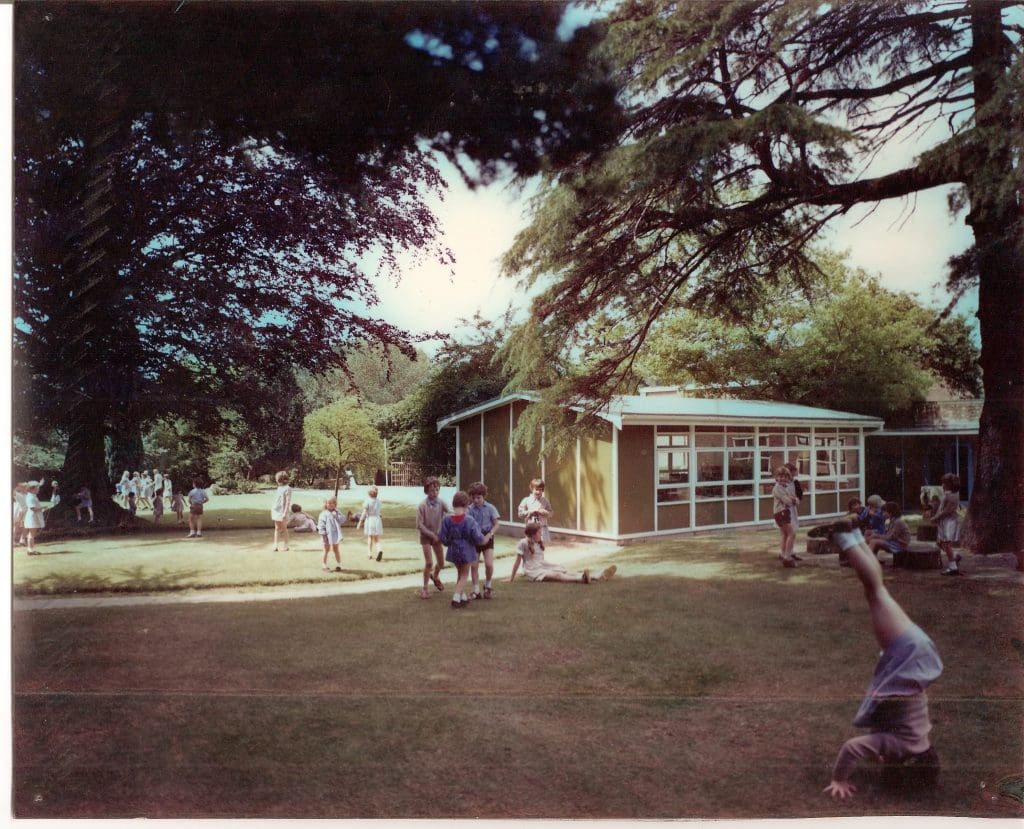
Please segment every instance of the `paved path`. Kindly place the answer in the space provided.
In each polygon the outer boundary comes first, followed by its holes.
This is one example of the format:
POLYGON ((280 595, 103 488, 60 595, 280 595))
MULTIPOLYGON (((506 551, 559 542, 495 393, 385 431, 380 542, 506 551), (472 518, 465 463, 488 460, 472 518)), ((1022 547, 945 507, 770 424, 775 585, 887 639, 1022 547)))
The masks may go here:
MULTIPOLYGON (((70 596, 66 595, 19 597, 13 598, 14 611, 126 606, 271 601, 313 598, 394 590, 408 590, 416 593, 422 586, 422 572, 412 574, 310 585, 257 588, 215 588, 190 592, 171 592, 156 594, 70 596)), ((565 546, 557 545, 551 557, 560 563, 570 565, 583 560, 612 554, 621 548, 612 542, 573 542, 565 546)), ((514 559, 502 558, 495 563, 495 581, 507 580, 514 559)), ((454 581, 454 569, 450 565, 444 570, 447 578, 445 595, 449 595, 454 581)), ((431 586, 431 593, 436 595, 436 590, 431 586)))

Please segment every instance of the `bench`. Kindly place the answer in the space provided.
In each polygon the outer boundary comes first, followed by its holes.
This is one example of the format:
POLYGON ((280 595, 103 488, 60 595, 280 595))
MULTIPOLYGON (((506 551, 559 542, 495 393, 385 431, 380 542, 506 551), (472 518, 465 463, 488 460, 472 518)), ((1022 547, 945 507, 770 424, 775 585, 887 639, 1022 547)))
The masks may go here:
POLYGON ((941 569, 942 563, 940 551, 936 544, 928 542, 912 541, 907 551, 900 552, 893 554, 893 568, 902 567, 915 570, 941 569))

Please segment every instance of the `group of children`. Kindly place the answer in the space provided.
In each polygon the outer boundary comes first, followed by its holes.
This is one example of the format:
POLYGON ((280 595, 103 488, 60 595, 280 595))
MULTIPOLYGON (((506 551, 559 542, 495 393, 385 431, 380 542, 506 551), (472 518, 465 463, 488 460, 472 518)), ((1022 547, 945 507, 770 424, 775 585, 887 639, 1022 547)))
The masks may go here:
POLYGON ((151 509, 154 513, 154 519, 158 521, 163 512, 165 499, 173 507, 175 491, 170 476, 165 476, 155 467, 151 478, 148 471, 132 472, 125 470, 115 486, 115 501, 134 515, 138 509, 151 509))
MULTIPOLYGON (((466 492, 456 492, 450 506, 440 498, 440 481, 432 476, 424 481, 424 499, 417 507, 417 530, 424 560, 421 599, 429 599, 431 583, 438 592, 445 591, 440 575, 446 560, 455 566, 457 574, 451 605, 453 609, 464 609, 472 600, 493 598, 494 540, 500 525, 500 513, 487 499, 487 486, 481 482, 473 483, 466 492), (480 585, 480 561, 484 563, 484 582, 480 585)), ((288 530, 319 533, 323 545, 322 570, 331 571, 328 560, 332 551, 336 562, 333 571, 340 572, 340 546, 345 522, 357 520, 357 529, 362 528, 367 541, 367 558, 379 562, 383 559, 381 504, 377 487, 370 486, 359 516, 340 514, 335 497, 328 497, 316 523, 296 505, 292 505, 288 474, 280 471, 275 477, 278 484, 271 510, 274 527, 274 551, 288 550, 288 530)), ((544 496, 545 484, 540 478, 530 483, 531 492, 519 505, 518 514, 525 522, 524 537, 516 548, 517 557, 509 581, 513 581, 522 563, 524 575, 530 580, 589 583, 610 578, 617 571, 614 565, 592 578, 589 571, 575 572, 544 558, 545 544, 550 541, 549 520, 553 513, 550 501, 544 496)))

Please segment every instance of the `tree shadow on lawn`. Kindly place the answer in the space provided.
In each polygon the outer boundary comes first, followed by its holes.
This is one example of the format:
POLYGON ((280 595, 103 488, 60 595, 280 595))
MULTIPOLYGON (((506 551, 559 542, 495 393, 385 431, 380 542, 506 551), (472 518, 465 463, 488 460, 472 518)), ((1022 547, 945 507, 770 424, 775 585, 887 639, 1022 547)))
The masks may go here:
POLYGON ((118 593, 157 592, 188 589, 200 585, 199 579, 206 574, 200 570, 170 570, 165 568, 155 572, 147 572, 143 565, 131 568, 116 570, 107 575, 89 574, 70 574, 54 572, 35 578, 26 578, 14 586, 14 595, 44 595, 78 593, 118 593))

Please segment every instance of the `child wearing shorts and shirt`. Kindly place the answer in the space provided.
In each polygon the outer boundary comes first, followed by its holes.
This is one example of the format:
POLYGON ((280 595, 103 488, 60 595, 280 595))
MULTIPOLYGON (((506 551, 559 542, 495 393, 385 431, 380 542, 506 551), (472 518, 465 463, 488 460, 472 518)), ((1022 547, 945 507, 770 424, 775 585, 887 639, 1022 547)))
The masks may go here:
POLYGON ((440 482, 436 477, 429 477, 424 480, 423 490, 427 497, 420 504, 417 509, 417 528, 424 558, 423 587, 419 595, 423 599, 429 599, 430 595, 428 585, 431 580, 439 592, 444 590, 444 586, 438 575, 444 565, 444 550, 438 535, 444 516, 450 511, 447 505, 439 498, 440 482))
POLYGON ((468 487, 467 493, 472 501, 466 513, 474 518, 484 536, 484 544, 477 546, 478 560, 471 564, 471 572, 472 588, 471 599, 492 598, 493 592, 492 586, 494 553, 494 538, 499 525, 499 512, 492 504, 486 501, 487 487, 481 482, 475 482, 468 487), (484 559, 485 571, 485 583, 481 594, 479 583, 479 557, 484 559))
POLYGON ((190 532, 188 537, 202 537, 202 529, 203 505, 210 500, 202 486, 202 481, 199 479, 193 479, 193 488, 188 495, 188 500, 190 508, 189 522, 190 532))

